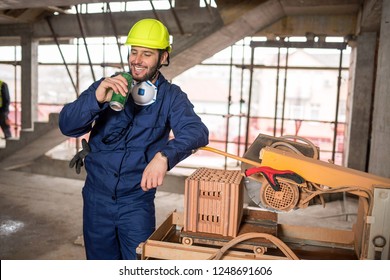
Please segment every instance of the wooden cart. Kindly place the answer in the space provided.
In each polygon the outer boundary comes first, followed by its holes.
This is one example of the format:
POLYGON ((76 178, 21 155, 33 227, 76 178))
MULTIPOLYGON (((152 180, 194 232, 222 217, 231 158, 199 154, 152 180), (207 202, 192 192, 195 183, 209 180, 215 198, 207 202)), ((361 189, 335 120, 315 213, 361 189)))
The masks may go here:
POLYGON ((299 259, 357 259, 354 249, 354 236, 352 231, 313 227, 306 227, 277 224, 275 213, 250 209, 244 209, 244 216, 237 237, 227 237, 222 235, 188 232, 183 231, 184 213, 173 212, 150 237, 148 240, 139 245, 137 252, 142 260, 149 259, 184 260, 192 260, 223 259, 237 260, 242 259, 274 260, 299 259), (255 237, 227 247, 227 245, 235 243, 234 240, 250 235, 263 237, 255 237))

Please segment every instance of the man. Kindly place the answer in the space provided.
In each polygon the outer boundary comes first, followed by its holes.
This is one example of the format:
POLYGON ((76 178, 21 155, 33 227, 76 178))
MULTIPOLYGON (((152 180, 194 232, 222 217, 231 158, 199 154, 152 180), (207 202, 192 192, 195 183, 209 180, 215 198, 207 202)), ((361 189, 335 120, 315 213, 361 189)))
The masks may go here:
POLYGON ((8 85, 4 82, 0 80, 0 126, 4 134, 4 138, 7 139, 11 138, 12 136, 11 132, 10 121, 8 117, 9 112, 10 98, 8 87, 8 85))
POLYGON ((60 114, 59 126, 63 134, 73 137, 79 137, 90 132, 89 143, 90 153, 84 158, 87 176, 83 191, 84 206, 83 215, 84 239, 87 259, 137 259, 136 247, 148 238, 155 229, 155 212, 154 201, 156 188, 162 184, 166 172, 191 154, 193 150, 208 144, 208 130, 193 110, 193 106, 188 99, 186 94, 177 86, 169 83, 158 70, 163 66, 169 65, 169 54, 171 50, 168 31, 162 23, 153 19, 145 19, 136 23, 129 32, 126 44, 131 46, 128 59, 131 74, 135 83, 122 111, 114 111, 109 105, 113 91, 126 96, 128 89, 128 81, 121 75, 104 78, 94 83, 72 103, 65 105, 60 114), (175 138, 169 139, 171 129, 175 138))

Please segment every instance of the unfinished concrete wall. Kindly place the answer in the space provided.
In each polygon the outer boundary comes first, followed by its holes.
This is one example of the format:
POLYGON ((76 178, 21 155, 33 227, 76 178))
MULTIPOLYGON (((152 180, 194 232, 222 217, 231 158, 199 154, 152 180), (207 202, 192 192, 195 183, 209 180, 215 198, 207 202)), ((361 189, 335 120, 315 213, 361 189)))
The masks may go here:
POLYGON ((381 176, 390 178, 390 106, 390 24, 390 1, 383 1, 381 21, 380 38, 379 42, 377 66, 377 71, 372 122, 371 147, 370 151, 369 172, 381 176))
POLYGON ((371 116, 372 98, 374 86, 375 70, 375 57, 377 37, 376 32, 364 33, 358 36, 356 43, 352 47, 350 71, 350 83, 347 104, 347 126, 345 132, 345 149, 344 166, 362 171, 367 171, 369 155, 369 147, 371 124, 371 116))

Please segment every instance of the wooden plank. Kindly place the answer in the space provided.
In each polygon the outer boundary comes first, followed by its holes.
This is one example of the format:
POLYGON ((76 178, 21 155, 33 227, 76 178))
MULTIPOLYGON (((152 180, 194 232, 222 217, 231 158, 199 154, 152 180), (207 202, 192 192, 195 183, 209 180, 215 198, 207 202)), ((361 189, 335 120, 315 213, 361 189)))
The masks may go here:
MULTIPOLYGON (((189 246, 180 244, 151 240, 149 240, 143 244, 144 258, 149 258, 163 260, 207 260, 217 252, 220 250, 218 249, 205 247, 195 246, 189 246)), ((258 260, 285 260, 288 258, 279 256, 265 255, 261 255, 252 253, 235 251, 231 251, 229 250, 222 256, 221 260, 243 260, 247 259, 258 260)))
POLYGON ((280 224, 279 227, 279 238, 283 239, 283 240, 287 239, 291 240, 293 239, 305 245, 305 241, 313 241, 330 243, 335 244, 341 244, 347 246, 353 247, 354 243, 354 232, 352 231, 332 229, 327 228, 313 227, 307 227, 290 225, 280 224))
MULTIPOLYGON (((289 152, 282 151, 271 147, 265 147, 261 151, 262 166, 268 166, 278 170, 290 170, 295 172, 301 176, 306 180, 312 182, 334 188, 338 188, 354 186, 360 187, 368 191, 372 191, 375 185, 381 186, 385 188, 390 188, 390 179, 378 176, 364 172, 344 167, 318 160, 313 159, 289 152)), ((367 193, 360 191, 355 192, 350 192, 367 198, 367 193)))

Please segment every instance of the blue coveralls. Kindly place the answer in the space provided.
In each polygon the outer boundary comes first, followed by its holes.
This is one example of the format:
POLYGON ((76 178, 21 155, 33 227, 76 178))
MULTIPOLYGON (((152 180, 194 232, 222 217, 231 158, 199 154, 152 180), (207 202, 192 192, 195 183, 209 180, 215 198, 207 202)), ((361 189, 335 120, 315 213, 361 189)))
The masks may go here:
POLYGON ((163 151, 168 159, 168 171, 179 162, 189 156, 193 149, 208 145, 208 130, 193 110, 193 106, 188 99, 186 94, 177 86, 169 83, 160 73, 158 80, 158 91, 156 103, 146 106, 139 106, 134 103, 130 95, 123 111, 118 112, 110 109, 108 103, 100 104, 96 101, 95 92, 102 79, 94 83, 73 102, 64 106, 60 114, 59 126, 63 134, 72 137, 79 137, 91 131, 89 142, 91 151, 85 159, 85 166, 87 173, 86 181, 82 191, 84 203, 83 216, 83 225, 84 239, 87 259, 137 259, 136 247, 142 242, 146 240, 155 229, 155 213, 154 200, 156 188, 145 192, 141 189, 140 184, 143 172, 146 166, 153 158, 157 152, 163 151), (172 129, 175 138, 169 140, 169 134, 172 129))

